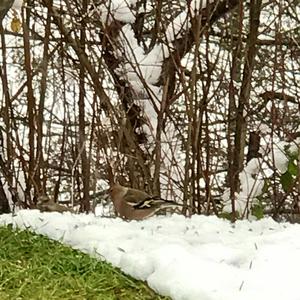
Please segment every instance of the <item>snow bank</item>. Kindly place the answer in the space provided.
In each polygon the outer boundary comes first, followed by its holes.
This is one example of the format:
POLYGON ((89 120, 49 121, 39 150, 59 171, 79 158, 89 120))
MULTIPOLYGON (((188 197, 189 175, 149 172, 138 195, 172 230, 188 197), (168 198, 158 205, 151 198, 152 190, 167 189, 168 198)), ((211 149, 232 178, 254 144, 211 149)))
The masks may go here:
POLYGON ((140 222, 135 221, 127 222, 120 219, 95 217, 94 215, 79 215, 52 213, 41 213, 36 210, 22 210, 16 215, 0 215, 0 224, 12 224, 17 227, 29 229, 37 233, 42 234, 101 259, 105 259, 132 276, 148 282, 149 286, 161 294, 170 296, 174 299, 179 300, 187 299, 192 300, 254 300, 278 299, 299 300, 298 275, 300 268, 300 225, 280 224, 270 219, 264 219, 256 222, 238 221, 235 225, 215 217, 195 216, 188 218, 177 215, 169 217, 159 216, 140 222))

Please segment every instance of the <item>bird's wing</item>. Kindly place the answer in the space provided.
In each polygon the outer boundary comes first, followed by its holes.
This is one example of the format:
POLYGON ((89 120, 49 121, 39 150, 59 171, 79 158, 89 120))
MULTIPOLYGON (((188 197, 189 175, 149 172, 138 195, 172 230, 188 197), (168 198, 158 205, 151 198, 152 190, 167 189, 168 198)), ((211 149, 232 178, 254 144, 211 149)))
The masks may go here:
POLYGON ((182 205, 170 200, 165 200, 158 196, 151 196, 153 197, 149 197, 144 200, 139 202, 132 206, 136 209, 154 208, 157 207, 167 207, 182 206, 182 205))
POLYGON ((134 189, 128 189, 128 190, 125 197, 126 199, 126 201, 129 205, 134 206, 139 203, 149 198, 150 196, 146 193, 145 192, 134 189))

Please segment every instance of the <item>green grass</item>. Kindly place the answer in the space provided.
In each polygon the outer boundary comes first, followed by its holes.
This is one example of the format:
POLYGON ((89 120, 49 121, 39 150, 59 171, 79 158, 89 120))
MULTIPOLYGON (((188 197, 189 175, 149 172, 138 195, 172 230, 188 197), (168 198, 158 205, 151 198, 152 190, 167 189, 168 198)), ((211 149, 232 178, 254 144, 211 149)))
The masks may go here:
POLYGON ((0 300, 13 299, 39 300, 72 299, 131 300, 135 299, 140 300, 169 299, 156 294, 144 283, 136 280, 124 274, 119 270, 104 262, 99 261, 87 255, 39 235, 36 235, 27 231, 13 230, 8 227, 0 227, 0 300))

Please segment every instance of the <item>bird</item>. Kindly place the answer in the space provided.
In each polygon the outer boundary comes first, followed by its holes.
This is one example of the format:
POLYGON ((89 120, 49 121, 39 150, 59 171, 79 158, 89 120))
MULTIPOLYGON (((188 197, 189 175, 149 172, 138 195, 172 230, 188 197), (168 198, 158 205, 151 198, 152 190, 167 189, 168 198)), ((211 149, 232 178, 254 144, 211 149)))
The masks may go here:
POLYGON ((55 201, 51 198, 45 195, 43 195, 38 197, 37 206, 38 209, 42 212, 61 212, 59 213, 70 211, 68 212, 73 212, 73 210, 72 209, 54 202, 55 201))
POLYGON ((182 206, 182 205, 170 200, 165 200, 160 197, 156 196, 152 196, 145 192, 140 190, 123 186, 117 183, 113 185, 110 190, 110 194, 113 204, 118 215, 122 218, 128 220, 143 220, 150 217, 154 215, 161 210, 167 208, 174 208, 182 206))

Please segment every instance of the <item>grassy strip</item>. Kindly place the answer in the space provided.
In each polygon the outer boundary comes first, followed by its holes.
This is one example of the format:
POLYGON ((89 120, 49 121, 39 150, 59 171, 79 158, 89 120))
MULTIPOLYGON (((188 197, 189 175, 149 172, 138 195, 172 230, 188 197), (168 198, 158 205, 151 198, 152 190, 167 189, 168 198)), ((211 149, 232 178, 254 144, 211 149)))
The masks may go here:
POLYGON ((125 275, 120 271, 109 264, 92 258, 87 255, 39 235, 36 235, 27 231, 13 230, 8 227, 0 227, 0 300, 13 299, 28 299, 32 300, 37 299, 41 300, 70 299, 132 300, 131 299, 141 300, 168 299, 157 295, 145 284, 125 275))

